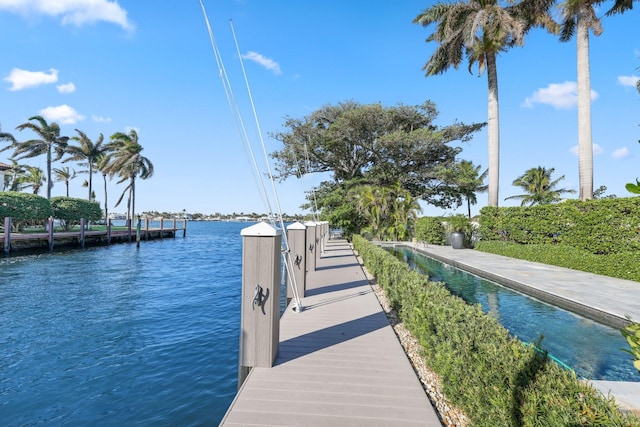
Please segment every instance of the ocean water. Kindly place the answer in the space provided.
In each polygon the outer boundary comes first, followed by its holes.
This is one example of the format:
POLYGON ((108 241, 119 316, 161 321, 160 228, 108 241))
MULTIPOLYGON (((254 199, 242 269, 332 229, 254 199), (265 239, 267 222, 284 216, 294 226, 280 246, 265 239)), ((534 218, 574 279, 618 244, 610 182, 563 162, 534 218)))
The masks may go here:
POLYGON ((252 224, 221 222, 189 222, 185 238, 180 231, 175 238, 144 242, 137 248, 133 243, 32 255, 0 258, 0 425, 5 426, 217 426, 236 393, 240 313, 242 240, 239 232, 252 224))

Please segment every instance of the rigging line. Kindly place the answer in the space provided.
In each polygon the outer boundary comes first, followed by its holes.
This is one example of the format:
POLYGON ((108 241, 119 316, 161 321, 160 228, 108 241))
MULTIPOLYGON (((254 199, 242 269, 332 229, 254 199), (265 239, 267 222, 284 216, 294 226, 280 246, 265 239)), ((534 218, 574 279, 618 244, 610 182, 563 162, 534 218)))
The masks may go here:
POLYGON ((294 298, 294 311, 302 311, 302 305, 297 290, 297 285, 295 275, 291 273, 294 271, 293 266, 293 262, 282 216, 282 212, 275 183, 262 133, 247 75, 232 21, 229 21, 245 82, 255 122, 258 135, 261 145, 269 178, 271 182, 273 194, 278 212, 278 218, 282 232, 283 232, 282 241, 285 248, 283 254, 285 258, 285 264, 292 280, 292 291, 294 298))
POLYGON ((208 31, 211 44, 218 68, 218 72, 221 79, 229 107, 231 111, 238 134, 239 134, 243 151, 248 162, 253 164, 252 175, 255 183, 257 187, 262 189, 260 195, 264 206, 271 216, 272 211, 264 185, 259 179, 259 171, 253 150, 249 141, 245 125, 238 107, 237 101, 232 89, 230 81, 220 53, 215 40, 205 7, 202 0, 200 0, 200 3, 208 31))

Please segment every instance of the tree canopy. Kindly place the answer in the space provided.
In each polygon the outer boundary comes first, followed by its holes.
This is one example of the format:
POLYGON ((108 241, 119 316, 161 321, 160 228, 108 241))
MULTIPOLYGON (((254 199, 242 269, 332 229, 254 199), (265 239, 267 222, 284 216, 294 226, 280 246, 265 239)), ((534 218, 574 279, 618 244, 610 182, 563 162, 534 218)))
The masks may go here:
POLYGON ((287 118, 284 125, 288 130, 272 135, 275 139, 283 143, 283 148, 271 154, 276 162, 275 169, 279 178, 283 180, 292 176, 300 177, 308 173, 327 172, 338 185, 358 178, 364 184, 388 187, 394 186, 397 182, 414 197, 435 205, 445 207, 455 203, 436 172, 439 165, 445 166, 453 164, 461 148, 449 144, 455 141, 466 142, 471 140, 474 134, 484 127, 485 123, 466 124, 459 122, 446 126, 437 126, 434 122, 438 114, 435 104, 429 101, 417 106, 398 105, 393 107, 385 107, 380 104, 362 105, 351 100, 334 105, 327 105, 301 119, 287 118))
MULTIPOLYGON (((309 207, 322 211, 325 219, 349 232, 358 231, 374 217, 387 234, 402 235, 406 230, 399 225, 401 217, 411 217, 418 207, 418 200, 444 208, 461 205, 458 185, 442 172, 456 165, 456 156, 463 150, 452 142, 469 142, 475 133, 484 127, 485 123, 465 124, 457 121, 447 126, 435 125, 438 112, 434 103, 430 101, 414 106, 401 105, 386 107, 378 103, 363 105, 353 101, 347 101, 334 105, 327 105, 303 118, 286 118, 284 126, 287 130, 271 135, 283 144, 282 149, 272 153, 277 177, 282 180, 295 176, 299 178, 308 173, 327 173, 331 179, 322 183, 308 195, 309 207)), ((377 228, 372 234, 382 237, 377 228)))

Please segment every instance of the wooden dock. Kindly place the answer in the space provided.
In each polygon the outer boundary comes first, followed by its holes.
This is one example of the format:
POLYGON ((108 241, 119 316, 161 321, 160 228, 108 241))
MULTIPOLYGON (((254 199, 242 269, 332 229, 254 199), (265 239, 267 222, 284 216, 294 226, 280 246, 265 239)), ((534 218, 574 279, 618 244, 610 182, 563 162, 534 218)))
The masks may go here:
POLYGON ((308 272, 306 294, 302 301, 303 308, 301 312, 286 311, 280 320, 280 345, 274 367, 252 369, 222 421, 221 426, 374 426, 438 426, 442 425, 405 354, 348 242, 341 240, 329 240, 315 270, 308 272))
POLYGON ((5 218, 5 226, 0 234, 0 239, 3 243, 5 254, 9 254, 12 250, 32 249, 43 249, 53 250, 54 246, 78 246, 83 247, 87 244, 104 244, 109 245, 113 242, 134 241, 138 239, 145 240, 168 237, 174 237, 179 230, 186 236, 187 221, 165 220, 153 221, 158 223, 158 227, 150 227, 150 221, 146 220, 141 225, 139 232, 136 227, 127 226, 123 227, 112 227, 110 220, 105 230, 87 230, 82 227, 78 230, 70 231, 53 231, 52 221, 49 225, 50 232, 36 233, 25 233, 5 232, 11 227, 5 218))

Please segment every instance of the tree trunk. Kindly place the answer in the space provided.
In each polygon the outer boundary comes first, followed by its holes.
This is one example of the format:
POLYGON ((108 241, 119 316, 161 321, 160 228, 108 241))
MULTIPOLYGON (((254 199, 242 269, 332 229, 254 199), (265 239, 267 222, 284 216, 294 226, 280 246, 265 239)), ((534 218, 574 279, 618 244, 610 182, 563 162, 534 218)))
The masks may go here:
POLYGON ((496 58, 494 53, 489 53, 486 55, 487 65, 488 89, 488 182, 488 206, 498 207, 499 191, 499 147, 500 143, 499 130, 499 114, 498 91, 498 82, 497 75, 496 58))
POLYGON ((50 144, 48 149, 47 156, 47 200, 51 201, 51 190, 52 186, 51 173, 51 167, 52 159, 51 150, 52 148, 50 144))
POLYGON ((580 200, 585 201, 593 198, 593 154, 591 124, 591 98, 590 75, 589 52, 589 38, 587 21, 585 11, 581 8, 577 16, 577 31, 576 35, 577 45, 577 74, 578 108, 578 139, 580 200))

